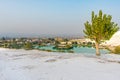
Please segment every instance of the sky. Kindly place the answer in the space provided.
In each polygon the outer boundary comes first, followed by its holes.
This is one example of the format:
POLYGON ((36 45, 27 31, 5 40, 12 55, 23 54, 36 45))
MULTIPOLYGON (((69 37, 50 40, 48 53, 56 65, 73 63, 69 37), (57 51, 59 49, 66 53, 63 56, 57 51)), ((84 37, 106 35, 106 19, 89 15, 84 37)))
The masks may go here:
POLYGON ((102 9, 103 13, 112 15, 112 21, 113 21, 118 24, 119 27, 120 25, 120 9, 119 11, 120 5, 120 0, 0 0, 0 36, 23 36, 84 36, 83 30, 84 28, 84 24, 86 21, 90 21, 91 17, 91 12, 94 11, 97 15, 100 9, 101 11, 102 9))

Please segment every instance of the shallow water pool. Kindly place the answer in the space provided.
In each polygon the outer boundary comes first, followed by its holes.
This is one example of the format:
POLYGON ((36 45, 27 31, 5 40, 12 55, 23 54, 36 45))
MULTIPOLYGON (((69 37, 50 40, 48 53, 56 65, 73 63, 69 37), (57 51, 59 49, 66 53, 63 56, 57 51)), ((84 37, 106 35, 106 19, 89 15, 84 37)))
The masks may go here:
MULTIPOLYGON (((89 47, 91 48, 87 47, 73 47, 73 49, 67 50, 61 50, 53 49, 54 46, 45 46, 41 47, 38 47, 38 49, 43 50, 47 51, 45 50, 49 51, 58 52, 71 52, 79 54, 95 54, 96 52, 95 48, 89 47)), ((105 54, 109 52, 108 50, 104 49, 100 49, 100 53, 103 54, 105 54)))

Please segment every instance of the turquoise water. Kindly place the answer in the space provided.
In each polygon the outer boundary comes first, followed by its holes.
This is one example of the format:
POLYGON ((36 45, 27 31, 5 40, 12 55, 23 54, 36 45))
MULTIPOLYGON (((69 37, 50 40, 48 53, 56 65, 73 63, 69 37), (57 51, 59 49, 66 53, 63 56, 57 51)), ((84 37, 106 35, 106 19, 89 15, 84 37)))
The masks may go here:
MULTIPOLYGON (((95 48, 83 47, 76 47, 73 49, 75 52, 76 53, 89 54, 95 54, 96 52, 95 48)), ((103 54, 105 54, 109 52, 108 50, 104 49, 100 49, 100 53, 103 54)))
MULTIPOLYGON (((66 52, 73 51, 74 53, 83 54, 95 54, 96 51, 95 48, 83 47, 74 47, 73 49, 69 50, 64 50, 64 52, 66 52)), ((56 52, 61 50, 58 50, 52 48, 55 46, 45 46, 43 47, 38 47, 38 49, 42 50, 46 50, 55 51, 56 52)), ((108 50, 104 49, 100 49, 101 54, 104 54, 110 52, 108 50)), ((63 50, 62 49, 62 51, 63 51, 63 50)))

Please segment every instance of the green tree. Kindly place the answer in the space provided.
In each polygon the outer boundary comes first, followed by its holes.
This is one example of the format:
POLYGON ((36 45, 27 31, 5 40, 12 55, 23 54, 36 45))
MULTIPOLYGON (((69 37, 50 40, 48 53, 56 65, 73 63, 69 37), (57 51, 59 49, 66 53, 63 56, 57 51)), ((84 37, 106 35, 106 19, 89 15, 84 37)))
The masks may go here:
POLYGON ((92 13, 91 22, 88 22, 88 20, 85 24, 84 22, 85 28, 83 31, 85 33, 85 37, 89 38, 95 41, 96 51, 96 55, 100 56, 98 55, 100 55, 99 49, 99 45, 102 41, 109 40, 112 36, 113 34, 119 30, 119 27, 115 23, 110 20, 112 20, 112 16, 111 15, 107 15, 102 13, 102 10, 100 10, 98 15, 95 15, 93 10, 92 13))

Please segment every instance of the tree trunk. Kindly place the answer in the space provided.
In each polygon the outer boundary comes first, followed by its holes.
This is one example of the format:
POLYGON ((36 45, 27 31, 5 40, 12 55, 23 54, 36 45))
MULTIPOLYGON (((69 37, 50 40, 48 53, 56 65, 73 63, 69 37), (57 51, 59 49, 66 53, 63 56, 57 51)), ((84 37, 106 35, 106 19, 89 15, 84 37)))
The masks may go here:
POLYGON ((95 43, 96 49, 96 55, 99 56, 100 56, 99 47, 99 43, 97 42, 95 43))

